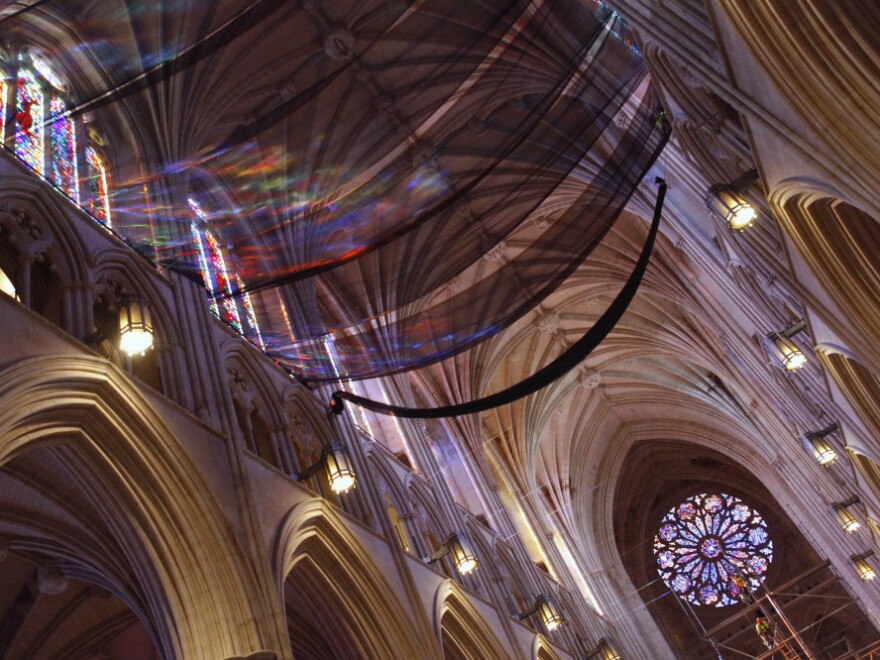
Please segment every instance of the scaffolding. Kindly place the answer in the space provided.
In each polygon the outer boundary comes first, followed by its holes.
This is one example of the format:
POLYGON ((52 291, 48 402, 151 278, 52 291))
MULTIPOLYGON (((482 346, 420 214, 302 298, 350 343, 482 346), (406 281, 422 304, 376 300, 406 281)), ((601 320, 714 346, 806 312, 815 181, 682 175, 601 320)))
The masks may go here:
POLYGON ((706 642, 710 644, 719 659, 730 660, 745 658, 764 660, 880 660, 880 641, 876 629, 830 565, 830 561, 823 561, 772 591, 764 584, 752 591, 747 586, 741 596, 745 607, 708 629, 703 624, 694 609, 679 597, 679 602, 694 620, 706 642), (839 631, 823 637, 822 628, 826 621, 849 609, 852 632, 848 637, 839 631), (756 627, 756 611, 760 611, 766 623, 756 627), (869 635, 854 628, 859 625, 869 626, 873 633, 869 635), (860 646, 851 649, 850 639, 860 640, 860 646))

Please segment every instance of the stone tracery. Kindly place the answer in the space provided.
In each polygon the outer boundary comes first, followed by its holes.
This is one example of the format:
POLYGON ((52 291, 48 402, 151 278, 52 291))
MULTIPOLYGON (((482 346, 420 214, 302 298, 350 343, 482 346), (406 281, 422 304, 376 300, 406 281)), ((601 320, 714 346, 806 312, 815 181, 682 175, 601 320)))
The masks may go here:
POLYGON ((762 516, 738 498, 725 494, 703 494, 690 497, 665 515, 654 539, 654 551, 661 577, 680 596, 697 605, 727 606, 739 602, 740 591, 732 579, 737 576, 750 581, 754 589, 759 587, 773 556, 773 544, 762 516))

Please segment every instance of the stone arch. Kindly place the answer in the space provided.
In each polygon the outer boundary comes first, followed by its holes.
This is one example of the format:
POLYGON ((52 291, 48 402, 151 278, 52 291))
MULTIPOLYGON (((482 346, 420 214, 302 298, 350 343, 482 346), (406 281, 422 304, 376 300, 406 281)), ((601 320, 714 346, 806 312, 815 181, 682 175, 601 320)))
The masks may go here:
POLYGON ((880 499, 880 466, 868 456, 856 450, 849 450, 848 453, 854 464, 861 474, 864 480, 876 498, 880 499))
POLYGON ((294 655, 319 658, 350 657, 381 658, 413 658, 430 657, 430 650, 422 647, 412 634, 413 625, 398 597, 364 547, 347 528, 334 509, 320 497, 300 503, 292 509, 282 523, 276 537, 274 556, 274 568, 280 594, 284 599, 289 632, 298 638, 293 646, 294 655), (324 626, 324 622, 332 622, 332 628, 324 626))
POLYGON ((86 270, 92 261, 79 234, 62 212, 52 191, 37 179, 31 180, 25 177, 8 177, 13 179, 12 186, 0 199, 0 265, 14 283, 21 302, 56 324, 74 333, 81 329, 72 317, 70 306, 64 297, 65 287, 83 285, 87 282, 86 270))
POLYGON ((164 657, 224 657, 261 648, 261 639, 270 639, 271 632, 246 614, 254 608, 256 587, 236 560, 241 557, 239 546, 216 503, 170 431, 139 393, 114 366, 95 358, 51 356, 21 360, 3 370, 0 379, 0 467, 27 457, 30 452, 46 451, 67 460, 68 473, 81 497, 95 508, 88 515, 89 524, 102 530, 97 543, 87 543, 72 527, 40 525, 39 520, 18 521, 19 529, 28 528, 32 544, 78 568, 74 572, 120 596, 152 625, 158 646, 164 657), (111 545, 117 552, 101 556, 111 545))
POLYGON ((294 471, 304 470, 319 457, 322 446, 334 440, 334 435, 327 416, 325 407, 299 383, 290 383, 283 391, 281 395, 283 415, 289 438, 284 447, 289 470, 294 471))
POLYGON ((464 591, 453 580, 445 580, 439 587, 435 595, 434 610, 434 626, 443 650, 443 657, 447 660, 481 660, 485 658, 501 658, 508 657, 509 653, 491 630, 488 624, 467 597, 464 591))
POLYGON ((13 180, 0 199, 0 216, 5 221, 15 221, 21 239, 27 238, 37 243, 36 247, 46 250, 58 270, 59 276, 66 282, 82 282, 87 279, 86 272, 94 262, 85 245, 84 240, 68 217, 67 207, 60 204, 61 199, 39 179, 21 176, 13 180))
POLYGON ((532 660, 561 660, 559 656, 545 637, 539 633, 535 635, 532 645, 532 660))
MULTIPOLYGON (((407 479, 407 491, 409 495, 413 511, 417 516, 417 521, 422 537, 422 545, 427 549, 427 554, 431 554, 445 542, 447 537, 450 532, 439 514, 437 507, 432 506, 432 496, 426 484, 421 480, 410 474, 407 479)), ((433 565, 445 573, 448 577, 452 575, 452 570, 448 562, 448 558, 444 558, 433 565)))
POLYGON ((839 302, 839 306, 865 337, 875 337, 880 331, 880 233, 877 219, 843 199, 823 192, 805 192, 804 188, 792 183, 775 192, 772 199, 778 217, 822 287, 839 302))
POLYGON ((163 341, 179 344, 183 341, 179 329, 170 322, 174 315, 163 293, 158 287, 155 269, 146 265, 143 261, 133 260, 131 250, 120 245, 103 249, 95 254, 95 263, 91 275, 91 282, 100 289, 112 280, 117 280, 120 284, 127 285, 131 290, 125 292, 139 295, 151 306, 154 326, 159 329, 163 341))
POLYGON ((178 326, 173 322, 176 316, 159 286, 155 273, 142 260, 133 260, 131 250, 120 246, 113 246, 97 252, 95 256, 96 263, 90 277, 95 293, 90 301, 90 308, 81 310, 85 314, 86 331, 92 336, 97 336, 99 352, 119 366, 128 366, 137 377, 155 389, 173 398, 179 389, 180 375, 172 348, 182 346, 184 342, 178 326), (126 296, 136 296, 148 305, 154 333, 154 347, 141 356, 127 358, 118 351, 118 311, 126 296))
MULTIPOLYGON (((828 345, 823 345, 818 353, 826 370, 837 384, 866 428, 869 437, 874 438, 880 431, 880 379, 875 371, 870 369, 850 354, 831 349, 828 345)), ((877 453, 876 446, 869 449, 862 449, 861 453, 877 453)))
POLYGON ((370 471, 376 482, 378 493, 382 499, 390 522, 400 544, 406 551, 417 555, 426 554, 422 549, 418 535, 412 523, 415 517, 401 480, 387 460, 383 460, 381 452, 375 443, 365 444, 365 454, 370 471))
MULTIPOLYGON (((821 565, 822 546, 814 546, 818 537, 807 540, 801 530, 802 514, 795 505, 802 503, 773 471, 784 469, 787 458, 764 457, 750 449, 755 441, 731 429, 723 430, 709 426, 679 433, 654 422, 654 427, 630 428, 621 442, 613 443, 622 460, 609 480, 617 484, 600 487, 594 511, 613 519, 613 530, 610 534, 601 528, 605 522, 595 524, 601 561, 619 565, 628 578, 613 576, 628 594, 627 609, 636 610, 641 600, 659 626, 671 652, 676 657, 699 658, 715 657, 714 650, 681 619, 682 609, 668 594, 669 588, 658 579, 652 541, 662 516, 685 498, 700 492, 724 492, 740 498, 761 513, 768 525, 775 559, 764 576, 770 588, 796 579, 808 570, 821 571, 822 579, 830 579, 833 573, 821 565), (614 550, 603 549, 613 543, 614 550)), ((725 607, 693 606, 702 625, 711 629, 743 607, 735 603, 725 607)), ((875 636, 876 632, 864 618, 851 631, 854 640, 875 636)), ((814 513, 812 529, 818 534, 833 520, 820 511, 814 513)), ((739 637, 735 649, 758 654, 763 649, 752 640, 747 645, 739 637)), ((646 627, 643 641, 647 642, 654 631, 646 627)), ((802 613, 796 610, 787 614, 800 618, 802 613)), ((809 483, 804 482, 802 491, 808 493, 809 483)), ((834 535, 838 531, 828 526, 828 532, 834 535)))
POLYGON ((227 339, 222 346, 228 381, 235 409, 235 414, 248 449, 269 463, 283 469, 285 464, 282 458, 281 445, 286 426, 281 400, 276 389, 270 387, 271 382, 262 371, 259 364, 254 363, 260 358, 255 351, 251 350, 239 339, 227 339))
POLYGON ((875 129, 879 119, 880 88, 868 81, 875 81, 880 73, 874 28, 878 19, 876 6, 857 3, 830 3, 819 0, 802 0, 796 12, 787 11, 786 3, 768 2, 737 2, 725 0, 721 5, 755 57, 788 101, 792 110, 820 136, 825 137, 827 148, 847 159, 846 167, 877 184, 876 172, 880 163, 880 146, 875 129))

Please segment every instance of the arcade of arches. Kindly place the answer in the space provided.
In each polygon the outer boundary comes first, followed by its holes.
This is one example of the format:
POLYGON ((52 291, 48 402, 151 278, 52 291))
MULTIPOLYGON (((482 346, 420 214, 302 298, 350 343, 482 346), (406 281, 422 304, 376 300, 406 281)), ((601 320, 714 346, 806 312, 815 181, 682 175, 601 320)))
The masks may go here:
MULTIPOLYGON (((673 135, 621 214, 584 263, 536 306, 491 339, 434 365, 344 386, 355 394, 417 406, 442 406, 492 393, 522 380, 569 348, 605 310, 634 267, 648 231, 659 176, 669 183, 663 224, 638 294, 610 335, 578 367, 537 393, 488 412, 429 421, 380 416, 354 406, 328 414, 329 387, 308 387, 266 355, 274 331, 267 310, 295 313, 294 301, 246 291, 247 268, 214 222, 219 208, 248 212, 244 197, 218 191, 228 175, 189 163, 164 192, 145 173, 163 154, 250 119, 250 109, 215 126, 211 90, 236 56, 254 71, 233 85, 270 107, 303 91, 271 88, 247 53, 200 52, 184 90, 175 79, 75 112, 123 63, 105 58, 113 45, 88 38, 96 4, 0 0, 0 109, 0 545, 0 657, 109 659, 554 658, 870 658, 880 653, 880 580, 865 579, 880 569, 880 45, 880 6, 866 0, 564 0, 613 14, 608 38, 623 39, 624 20, 662 102, 673 135), (707 191, 734 180, 758 213, 754 225, 733 233, 706 208, 707 191), (148 305, 154 346, 140 356, 119 349, 118 313, 136 299, 148 305), (358 481, 344 493, 325 471, 330 443, 342 443, 358 481), (789 373, 773 357, 773 333, 787 329, 807 364, 789 373), (453 534, 463 538, 478 567, 459 574, 453 534), (163 261, 163 250, 181 247, 193 262, 185 273, 163 261), (161 219, 173 205, 189 210, 178 236, 161 219), (126 227, 153 233, 149 244, 129 240, 126 227)), ((323 44, 309 66, 345 60, 362 27, 312 22, 323 44)), ((137 41, 143 14, 133 3, 111 0, 121 42, 137 41)), ((389 12, 404 24, 437 3, 369 0, 370 18, 389 12)), ((480 277, 519 250, 515 240, 495 244, 464 277, 480 277)), ((552 225, 576 182, 564 181, 531 227, 552 225)), ((178 5, 225 18, 240 1, 201 0, 178 5)), ((402 149, 417 148, 418 129, 398 121, 402 149)), ((352 3, 295 3, 311 17, 352 3)), ((331 316, 347 309, 344 298, 328 292, 331 316)), ((404 99, 386 95, 382 110, 391 118, 404 99)), ((622 131, 631 119, 625 105, 612 121, 622 131)), ((463 285, 459 277, 436 289, 444 297, 463 285)), ((522 2, 523 22, 544 2, 522 2)), ((187 12, 169 9, 169 21, 187 22, 187 12)))

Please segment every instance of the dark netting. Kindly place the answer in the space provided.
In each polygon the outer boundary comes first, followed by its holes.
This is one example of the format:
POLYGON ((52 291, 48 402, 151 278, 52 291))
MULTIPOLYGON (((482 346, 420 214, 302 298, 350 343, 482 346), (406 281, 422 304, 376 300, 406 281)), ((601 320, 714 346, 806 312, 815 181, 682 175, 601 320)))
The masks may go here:
POLYGON ((331 399, 331 410, 342 411, 342 400, 347 400, 376 412, 400 417, 421 419, 430 418, 455 417, 482 412, 500 406, 505 405, 534 393, 557 380, 576 367, 608 336, 629 306, 636 294, 648 265, 660 224, 667 186, 664 180, 657 178, 658 192, 652 223, 644 247, 632 272, 610 305, 584 335, 568 348, 558 357, 525 379, 502 390, 474 400, 430 408, 416 408, 380 402, 342 390, 335 391, 331 399))
POLYGON ((202 268, 193 240, 193 227, 208 228, 227 259, 230 278, 213 292, 216 310, 245 303, 256 322, 238 324, 252 340, 258 326, 265 351, 311 381, 374 377, 420 367, 449 357, 500 332, 545 298, 583 262, 604 236, 669 136, 641 57, 618 18, 599 1, 560 0, 543 3, 365 0, 292 2, 288 0, 138 2, 131 0, 40 2, 6 20, 6 27, 50 27, 55 17, 78 22, 83 52, 76 54, 78 68, 99 70, 100 76, 81 76, 72 112, 97 118, 113 113, 133 121, 140 166, 113 182, 117 230, 163 263, 199 279, 202 268))

